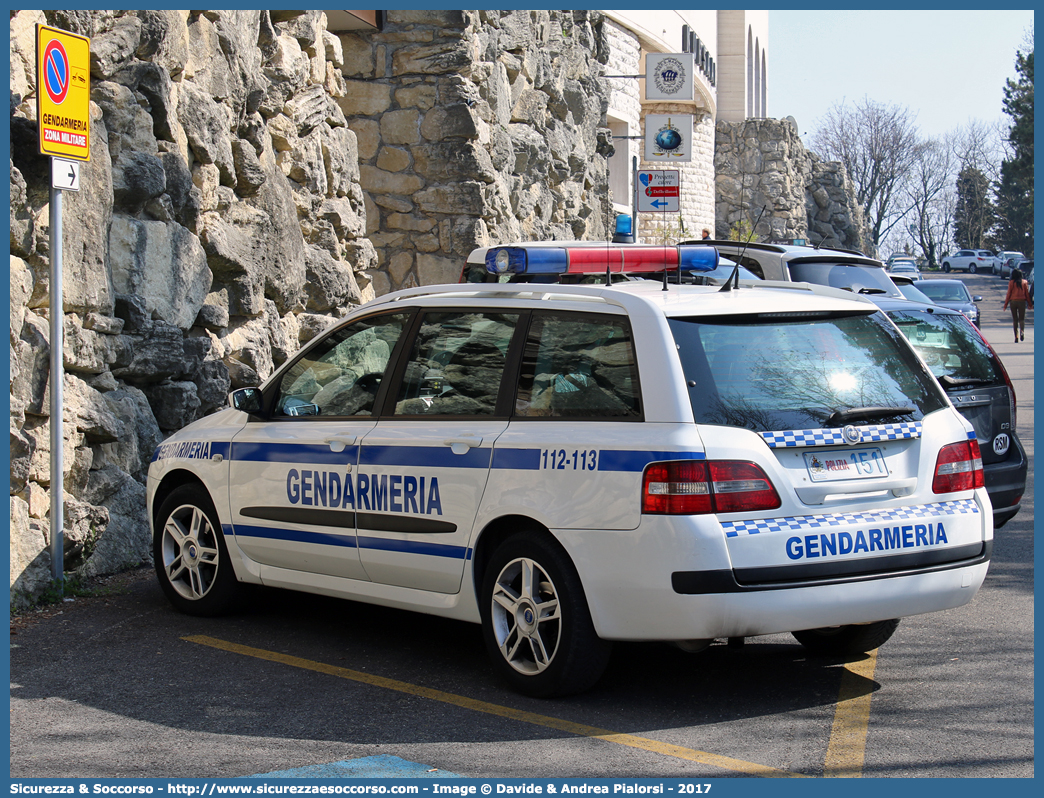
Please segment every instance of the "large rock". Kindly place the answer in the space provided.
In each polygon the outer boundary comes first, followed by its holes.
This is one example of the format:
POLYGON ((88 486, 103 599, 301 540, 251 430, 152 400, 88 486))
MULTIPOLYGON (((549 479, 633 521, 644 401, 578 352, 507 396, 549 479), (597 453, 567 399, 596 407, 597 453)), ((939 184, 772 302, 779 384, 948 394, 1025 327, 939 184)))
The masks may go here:
POLYGON ((160 320, 152 321, 145 335, 124 335, 126 350, 130 353, 125 362, 121 361, 112 368, 113 375, 121 379, 138 381, 143 383, 160 381, 183 372, 185 360, 184 340, 181 330, 176 326, 160 320))
POLYGON ((254 316, 262 312, 263 300, 266 296, 274 300, 282 313, 292 311, 300 302, 304 280, 304 244, 291 189, 276 165, 272 153, 267 149, 260 159, 267 178, 256 194, 247 201, 235 203, 223 214, 206 214, 201 219, 201 238, 215 281, 215 286, 227 289, 230 315, 254 316))
POLYGON ((235 175, 231 133, 233 125, 230 111, 227 106, 215 102, 210 95, 192 83, 186 82, 181 85, 178 107, 178 118, 184 129, 193 153, 201 163, 217 165, 223 185, 235 186, 235 175))
POLYGON ((360 292, 349 264, 334 260, 327 251, 310 247, 306 247, 306 281, 307 309, 312 312, 325 313, 354 304, 359 304, 360 292))
POLYGON ((146 309, 152 316, 167 321, 184 330, 192 327, 210 289, 213 277, 207 263, 207 256, 198 238, 179 224, 140 220, 117 214, 113 219, 109 234, 110 261, 115 289, 118 293, 138 295, 144 300, 146 309))
POLYGON ((157 423, 161 429, 173 432, 199 418, 201 404, 195 383, 189 381, 168 380, 144 387, 144 393, 148 399, 157 423))
POLYGON ((131 214, 139 213, 149 200, 164 193, 166 189, 166 175, 162 162, 157 156, 133 151, 124 153, 113 166, 113 190, 114 202, 122 209, 131 214))
POLYGON ((103 533, 93 543, 84 563, 76 570, 79 575, 89 577, 113 573, 149 562, 151 558, 151 537, 146 512, 145 486, 113 465, 93 472, 83 497, 93 505, 104 505, 108 514, 108 519, 103 533))
POLYGON ((113 196, 111 166, 108 151, 105 126, 101 122, 101 114, 97 106, 92 106, 91 162, 81 165, 80 176, 81 191, 63 193, 63 299, 65 311, 87 313, 94 311, 111 316, 113 305, 113 293, 109 276, 106 232, 112 217, 113 196))
POLYGON ((104 400, 110 411, 123 421, 124 433, 118 440, 98 447, 105 462, 111 464, 132 475, 140 481, 144 481, 153 453, 163 438, 162 434, 148 399, 142 390, 128 385, 103 394, 104 400))
POLYGON ((30 518, 27 503, 18 496, 11 496, 10 553, 10 590, 11 602, 14 607, 22 609, 29 607, 51 583, 51 571, 46 522, 30 518))

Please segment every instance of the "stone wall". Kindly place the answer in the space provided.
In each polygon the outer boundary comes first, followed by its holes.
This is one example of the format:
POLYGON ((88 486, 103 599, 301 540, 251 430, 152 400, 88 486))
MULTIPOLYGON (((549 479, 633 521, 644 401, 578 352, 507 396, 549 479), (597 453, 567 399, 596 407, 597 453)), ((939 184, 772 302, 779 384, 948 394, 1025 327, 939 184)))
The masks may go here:
POLYGON ((357 140, 337 102, 345 93, 341 41, 326 30, 325 14, 314 11, 148 11, 11 12, 11 37, 11 601, 22 605, 48 585, 51 568, 48 552, 49 470, 49 163, 37 154, 34 24, 45 23, 91 37, 91 161, 81 169, 82 191, 64 196, 64 408, 65 570, 91 576, 138 564, 151 558, 143 482, 152 452, 165 435, 222 405, 230 388, 259 382, 335 315, 374 295, 369 275, 378 257, 365 235, 366 221, 357 140))
POLYGON ((150 560, 144 484, 151 453, 165 436, 222 405, 230 388, 257 384, 329 321, 379 293, 418 283, 456 281, 465 255, 476 246, 525 238, 605 238, 608 193, 606 159, 613 146, 604 123, 607 91, 600 80, 606 58, 602 14, 586 11, 390 11, 382 32, 333 35, 319 11, 17 11, 11 14, 11 601, 25 605, 49 584, 49 166, 37 153, 34 25, 43 23, 91 37, 91 161, 81 167, 81 192, 64 196, 64 570, 91 577, 150 560))
POLYGON ((606 162, 611 138, 604 126, 607 92, 598 77, 606 57, 601 13, 590 11, 411 11, 388 11, 382 32, 342 34, 347 90, 339 105, 359 140, 360 180, 366 195, 367 234, 377 251, 379 270, 373 276, 377 294, 402 287, 457 280, 466 255, 476 247, 525 239, 605 238, 608 185, 606 162))
POLYGON ((760 241, 786 241, 792 239, 806 239, 810 244, 864 250, 865 227, 861 208, 855 200, 855 190, 839 162, 825 162, 802 145, 796 126, 789 120, 758 119, 735 123, 719 121, 716 127, 715 167, 716 177, 716 238, 728 239, 730 228, 743 219, 753 224, 765 207, 755 231, 760 241))

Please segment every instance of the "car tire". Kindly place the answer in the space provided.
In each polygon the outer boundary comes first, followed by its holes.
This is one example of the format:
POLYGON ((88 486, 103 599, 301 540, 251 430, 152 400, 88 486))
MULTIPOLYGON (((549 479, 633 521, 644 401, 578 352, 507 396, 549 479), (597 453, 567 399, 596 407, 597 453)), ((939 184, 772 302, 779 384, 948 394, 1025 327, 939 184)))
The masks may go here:
POLYGON ((968 270, 970 274, 975 274, 977 271, 977 267, 975 264, 971 264, 968 270))
POLYGON ((174 607, 185 614, 200 616, 212 616, 226 613, 238 607, 244 591, 235 575, 213 503, 203 486, 187 484, 175 489, 164 499, 157 514, 153 542, 154 567, 162 589, 174 607))
POLYGON ((942 268, 944 272, 949 273, 951 270, 950 264, 948 263, 944 263, 942 268))
POLYGON ((529 696, 546 697, 582 692, 595 684, 607 666, 612 647, 610 642, 600 639, 595 632, 581 581, 567 554, 553 538, 537 529, 529 529, 510 536, 495 550, 485 572, 480 596, 483 634, 487 649, 497 671, 514 689, 529 696))
POLYGON ((899 619, 892 619, 868 624, 852 625, 797 631, 791 633, 801 645, 815 654, 837 656, 865 653, 877 648, 891 638, 899 623, 899 619))

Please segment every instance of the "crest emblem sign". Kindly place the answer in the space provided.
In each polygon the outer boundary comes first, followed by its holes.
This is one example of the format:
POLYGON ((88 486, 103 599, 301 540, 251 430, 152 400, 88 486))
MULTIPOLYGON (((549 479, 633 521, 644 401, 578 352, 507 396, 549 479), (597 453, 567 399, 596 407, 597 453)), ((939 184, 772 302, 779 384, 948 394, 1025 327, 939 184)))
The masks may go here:
POLYGON ((647 54, 646 59, 646 79, 645 94, 647 100, 663 100, 690 101, 694 99, 694 53, 678 53, 676 54, 647 54))

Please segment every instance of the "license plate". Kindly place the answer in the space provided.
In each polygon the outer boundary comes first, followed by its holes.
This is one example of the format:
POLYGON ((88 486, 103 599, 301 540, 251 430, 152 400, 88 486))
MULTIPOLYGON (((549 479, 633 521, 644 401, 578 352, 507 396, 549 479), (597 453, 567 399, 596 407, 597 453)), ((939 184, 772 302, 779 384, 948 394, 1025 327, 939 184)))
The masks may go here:
POLYGON ((813 482, 820 482, 858 479, 883 478, 889 474, 881 448, 846 449, 831 450, 827 452, 803 453, 810 478, 813 482))

